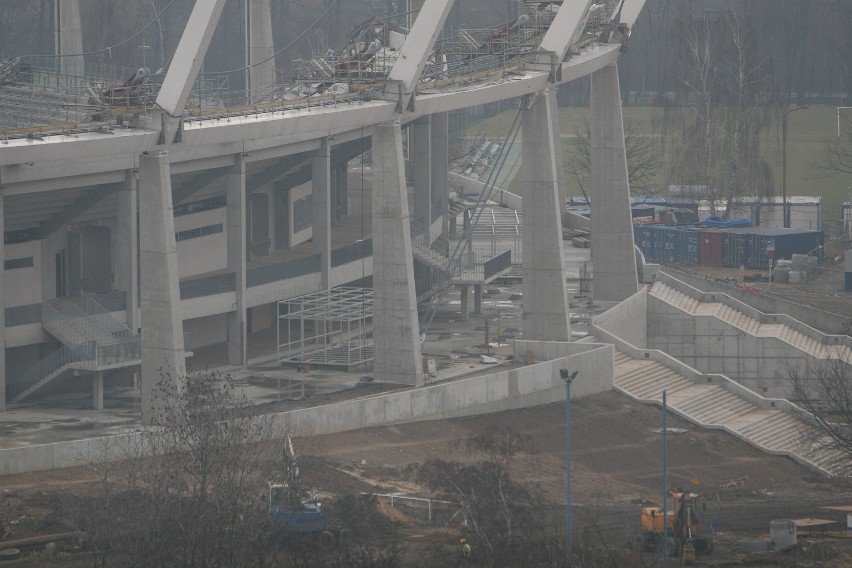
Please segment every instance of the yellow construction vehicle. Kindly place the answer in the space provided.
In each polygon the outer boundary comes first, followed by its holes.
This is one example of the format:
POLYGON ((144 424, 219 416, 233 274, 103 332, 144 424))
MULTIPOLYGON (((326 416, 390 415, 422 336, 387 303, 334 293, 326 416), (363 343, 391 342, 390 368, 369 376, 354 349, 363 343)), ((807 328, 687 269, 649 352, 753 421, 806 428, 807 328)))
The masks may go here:
POLYGON ((668 528, 668 541, 664 542, 663 512, 661 508, 653 506, 643 508, 640 519, 643 544, 647 550, 668 551, 668 555, 674 557, 680 557, 685 547, 691 547, 696 554, 703 555, 710 554, 713 549, 713 539, 708 535, 702 535, 700 531, 700 516, 706 509, 697 494, 677 489, 670 494, 669 507, 666 517, 666 521, 668 528))

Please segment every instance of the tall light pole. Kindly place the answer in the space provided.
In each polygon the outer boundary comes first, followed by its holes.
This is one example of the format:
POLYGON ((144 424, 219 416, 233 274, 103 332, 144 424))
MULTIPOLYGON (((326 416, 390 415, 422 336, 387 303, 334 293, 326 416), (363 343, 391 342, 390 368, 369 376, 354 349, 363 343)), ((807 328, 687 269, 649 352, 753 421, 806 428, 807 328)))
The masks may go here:
POLYGON ((782 198, 783 202, 782 204, 783 224, 784 228, 790 228, 790 223, 789 208, 787 199, 786 180, 787 175, 786 158, 787 125, 788 115, 792 112, 807 109, 809 105, 804 105, 787 110, 783 115, 782 120, 782 198))
POLYGON ((572 541, 573 525, 573 514, 571 469, 572 440, 571 433, 571 424, 570 401, 571 384, 578 375, 578 371, 569 372, 567 369, 559 369, 560 376, 565 383, 566 389, 566 510, 565 514, 566 532, 566 552, 570 566, 572 555, 573 545, 572 541))

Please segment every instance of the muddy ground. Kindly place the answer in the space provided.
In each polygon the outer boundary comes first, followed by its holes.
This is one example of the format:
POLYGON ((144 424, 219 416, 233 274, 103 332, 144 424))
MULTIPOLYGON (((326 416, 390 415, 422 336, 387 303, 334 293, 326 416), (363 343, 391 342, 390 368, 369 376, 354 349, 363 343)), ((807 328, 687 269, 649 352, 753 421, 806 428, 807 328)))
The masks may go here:
MULTIPOLYGON (((852 484, 820 477, 787 458, 767 455, 724 433, 697 429, 670 416, 668 426, 676 431, 669 436, 669 486, 687 488, 704 496, 708 508, 705 518, 716 532, 717 550, 709 557, 700 557, 705 566, 852 566, 852 539, 806 537, 808 550, 786 555, 747 555, 740 552, 739 541, 748 538, 766 538, 771 519, 813 517, 839 521, 833 528, 845 529, 845 518, 820 508, 827 505, 852 504, 852 484)), ((564 404, 553 405, 468 418, 393 426, 296 440, 305 485, 324 494, 397 492, 426 498, 429 494, 414 482, 413 465, 434 457, 466 459, 454 442, 506 426, 531 436, 536 451, 518 456, 513 465, 513 474, 538 490, 553 507, 548 513, 558 525, 565 494, 565 437, 564 404)), ((625 546, 638 536, 638 518, 641 502, 660 501, 661 473, 660 409, 638 404, 616 393, 605 393, 576 401, 572 406, 573 452, 573 496, 579 537, 605 541, 609 546, 625 546)), ((77 468, 0 478, 0 520, 8 527, 8 539, 73 530, 73 525, 63 513, 62 505, 69 495, 94 491, 95 471, 91 468, 77 468)), ((421 508, 380 506, 400 530, 395 539, 407 545, 407 566, 442 566, 442 554, 455 559, 458 532, 445 526, 450 512, 435 512, 436 522, 428 523, 421 508)), ((92 563, 79 553, 49 555, 37 550, 3 564, 27 566, 78 566, 92 563)))

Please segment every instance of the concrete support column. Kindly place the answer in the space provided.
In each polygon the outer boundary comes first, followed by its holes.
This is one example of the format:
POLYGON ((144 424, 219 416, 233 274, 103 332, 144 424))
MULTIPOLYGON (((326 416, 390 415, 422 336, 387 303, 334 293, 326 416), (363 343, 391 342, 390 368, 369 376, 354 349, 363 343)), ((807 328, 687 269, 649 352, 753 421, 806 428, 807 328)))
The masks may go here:
POLYGON ((159 383, 176 394, 184 390, 186 371, 180 299, 169 159, 167 152, 161 151, 139 156, 139 216, 146 221, 140 225, 140 259, 142 280, 141 293, 142 361, 141 393, 143 422, 158 423, 162 418, 162 412, 172 401, 162 396, 163 389, 158 388, 159 383))
POLYGON ((232 365, 245 365, 247 360, 246 349, 247 338, 245 297, 247 252, 246 233, 246 169, 244 157, 238 154, 235 158, 235 162, 227 177, 226 201, 227 235, 227 270, 235 274, 235 300, 234 311, 227 314, 227 341, 228 363, 232 365))
POLYGON ((104 375, 103 371, 97 371, 92 374, 93 383, 93 410, 103 410, 104 406, 104 375))
POLYGON ((592 202, 591 241, 594 263, 593 295, 596 300, 619 301, 632 295, 638 290, 638 277, 634 253, 634 242, 619 84, 617 66, 613 64, 591 74, 591 149, 590 198, 592 202))
POLYGON ((139 327, 139 320, 138 308, 139 304, 138 263, 139 238, 138 227, 138 171, 133 170, 127 172, 126 185, 118 194, 118 221, 116 229, 116 289, 126 292, 126 310, 127 326, 134 331, 139 327))
MULTIPOLYGON (((6 301, 5 296, 4 270, 0 270, 0 413, 6 410, 6 379, 5 348, 6 344, 5 337, 5 305, 6 301)), ((5 231, 4 207, 5 193, 3 187, 0 185, 0 235, 3 235, 5 231)), ((5 245, 3 240, 0 240, 0 268, 3 268, 5 263, 5 245)))
MULTIPOLYGON (((55 43, 57 55, 79 54, 83 53, 82 32, 79 0, 55 0, 55 43)), ((84 76, 84 61, 82 55, 72 55, 60 58, 60 72, 66 75, 77 76, 84 76)))
POLYGON ((270 0, 248 0, 246 4, 247 54, 247 61, 248 65, 246 82, 249 95, 250 103, 258 103, 272 100, 275 83, 275 65, 270 0))
POLYGON ((565 210, 568 199, 567 189, 565 181, 563 154, 561 143, 561 136, 557 95, 557 89, 553 88, 547 92, 553 109, 552 117, 553 123, 552 130, 554 139, 557 179, 560 190, 560 219, 562 214, 565 210))
POLYGON ((524 189, 522 236, 523 258, 523 322, 525 339, 537 340, 566 341, 570 339, 570 323, 567 297, 565 289, 563 246, 561 226, 560 202, 562 193, 559 182, 557 153, 562 152, 554 131, 555 100, 546 89, 536 95, 524 111, 522 137, 522 170, 524 189))
POLYGON ((320 254, 322 288, 327 289, 330 285, 331 257, 331 150, 328 138, 322 138, 320 147, 312 159, 312 193, 313 215, 312 235, 315 252, 320 254))
POLYGON ((460 309, 461 319, 465 321, 469 319, 469 285, 459 285, 460 293, 460 309))
POLYGON ((474 287, 474 306, 473 313, 476 315, 482 315, 482 285, 477 283, 474 287))
POLYGON ((443 221, 441 234, 446 238, 449 234, 449 221, 448 216, 449 194, 448 171, 449 167, 448 158, 449 154, 448 137, 448 112, 442 112, 431 115, 430 136, 431 144, 430 148, 431 158, 431 197, 433 201, 441 200, 441 209, 443 221))
POLYGON ((374 310, 374 376, 377 381, 417 385, 423 385, 423 379, 419 325, 417 310, 407 193, 405 181, 401 134, 399 121, 375 126, 372 133, 373 173, 372 208, 374 310))
POLYGON ((432 170, 431 159, 431 143, 430 139, 431 123, 429 115, 416 120, 411 124, 409 132, 409 161, 414 189, 414 207, 413 214, 414 218, 421 221, 427 228, 431 226, 431 174, 432 170))

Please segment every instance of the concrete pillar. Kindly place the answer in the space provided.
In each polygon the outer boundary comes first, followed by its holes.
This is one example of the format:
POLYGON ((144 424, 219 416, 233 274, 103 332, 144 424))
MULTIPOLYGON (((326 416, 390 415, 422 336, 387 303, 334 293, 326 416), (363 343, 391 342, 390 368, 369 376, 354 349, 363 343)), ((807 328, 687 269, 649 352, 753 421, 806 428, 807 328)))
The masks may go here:
MULTIPOLYGON (((76 54, 83 54, 82 32, 79 0, 55 0, 55 43, 57 55, 76 54)), ((60 58, 60 72, 67 75, 76 76, 84 76, 84 61, 82 55, 72 55, 60 58)))
POLYGON ((423 379, 419 325, 418 321, 407 193, 405 181, 401 134, 399 121, 375 126, 372 133, 373 173, 372 206, 374 308, 374 377, 377 381, 417 385, 423 385, 423 379))
MULTIPOLYGON (((0 269, 0 413, 6 410, 6 379, 5 348, 6 344, 5 337, 5 293, 4 274, 5 270, 0 269)), ((5 229, 4 208, 4 189, 0 185, 0 235, 4 235, 5 229)), ((5 263, 5 245, 3 240, 0 240, 0 268, 3 268, 5 263)))
POLYGON ((553 109, 552 118, 553 124, 552 130, 554 138, 554 144, 555 150, 557 179, 560 189, 560 215, 564 212, 568 198, 567 189, 565 181, 563 154, 561 143, 561 135, 557 95, 557 89, 553 88, 547 92, 553 109))
POLYGON ((312 236, 315 252, 320 254, 322 290, 330 287, 331 255, 331 151, 328 138, 322 138, 320 147, 312 159, 312 193, 313 215, 312 236))
POLYGON ((93 384, 93 410, 103 410, 104 406, 104 390, 103 371, 97 371, 92 374, 93 384))
POLYGON ((413 217, 423 223, 426 228, 431 227, 431 177, 432 167, 431 163, 430 116, 425 116, 414 121, 410 127, 409 134, 409 161, 414 189, 414 206, 413 217))
POLYGON ((142 418, 145 423, 157 423, 162 420, 162 412, 173 402, 162 395, 163 389, 179 394, 184 389, 186 371, 180 299, 169 159, 166 151, 140 155, 139 164, 140 257, 141 275, 142 374, 141 379, 142 418))
POLYGON ((524 186, 524 194, 522 232, 523 264, 523 322, 525 339, 539 340, 566 341, 570 339, 570 323, 567 297, 565 287, 563 248, 560 207, 562 191, 559 186, 558 163, 556 155, 561 150, 553 131, 555 107, 555 100, 547 90, 539 93, 524 111, 522 137, 522 171, 524 186))
POLYGON ((476 315, 482 315, 482 285, 477 283, 474 287, 474 306, 473 313, 476 315))
POLYGON ((126 292, 126 310, 127 326, 134 331, 139 327, 138 315, 139 297, 138 274, 138 254, 139 246, 138 223, 138 171, 127 171, 127 178, 125 187, 118 194, 118 222, 116 228, 116 289, 126 292))
POLYGON ((462 320, 468 320, 469 316, 468 293, 469 289, 468 285, 460 285, 460 311, 462 320))
POLYGON ((275 63, 270 0, 248 0, 246 5, 247 51, 247 88, 250 103, 258 103, 272 100, 275 83, 275 63))
POLYGON ((617 66, 613 64, 591 74, 591 149, 590 198, 592 202, 591 239, 594 262, 593 295, 596 300, 619 301, 632 295, 638 290, 638 277, 634 253, 634 242, 622 117, 622 113, 617 66))
POLYGON ((247 249, 246 242, 246 169, 244 157, 238 154, 235 158, 235 162, 227 177, 226 201, 227 239, 227 270, 235 274, 235 301, 234 310, 227 315, 227 341, 228 363, 232 365, 245 365, 247 357, 246 352, 247 335, 246 322, 246 309, 245 302, 247 249))
POLYGON ((431 144, 430 148, 431 158, 431 196, 433 201, 441 200, 441 209, 443 221, 441 234, 446 238, 449 234, 449 221, 448 216, 449 194, 448 171, 449 166, 448 159, 449 154, 448 137, 448 112, 442 112, 431 115, 430 134, 431 144))

